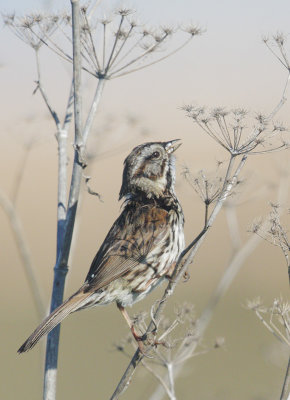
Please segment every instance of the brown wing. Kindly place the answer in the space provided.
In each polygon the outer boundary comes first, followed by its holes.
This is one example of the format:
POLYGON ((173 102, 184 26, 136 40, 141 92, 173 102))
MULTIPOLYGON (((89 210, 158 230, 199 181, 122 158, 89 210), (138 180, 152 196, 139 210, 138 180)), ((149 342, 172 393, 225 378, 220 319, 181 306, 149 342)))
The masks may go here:
POLYGON ((147 264, 147 260, 148 256, 155 246, 168 237, 169 229, 167 222, 168 218, 168 212, 163 209, 150 205, 136 207, 136 205, 131 204, 126 206, 119 218, 116 220, 95 257, 92 263, 85 282, 87 287, 84 291, 94 291, 106 286, 111 282, 115 280, 134 268, 139 264, 147 264))

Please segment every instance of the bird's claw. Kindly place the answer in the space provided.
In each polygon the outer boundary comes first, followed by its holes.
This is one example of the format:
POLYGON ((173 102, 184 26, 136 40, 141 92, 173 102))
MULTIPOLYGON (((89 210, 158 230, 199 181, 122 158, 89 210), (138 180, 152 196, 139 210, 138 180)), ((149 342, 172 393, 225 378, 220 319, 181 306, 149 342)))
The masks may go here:
POLYGON ((157 346, 161 345, 165 347, 168 347, 165 341, 160 341, 156 340, 157 331, 153 329, 152 333, 154 337, 153 339, 148 338, 148 336, 146 333, 142 335, 137 334, 133 324, 131 328, 131 330, 132 334, 137 343, 139 350, 142 354, 144 356, 147 358, 153 358, 155 357, 151 356, 148 355, 148 350, 146 353, 146 350, 149 346, 149 352, 151 347, 152 350, 152 347, 157 348, 157 346))

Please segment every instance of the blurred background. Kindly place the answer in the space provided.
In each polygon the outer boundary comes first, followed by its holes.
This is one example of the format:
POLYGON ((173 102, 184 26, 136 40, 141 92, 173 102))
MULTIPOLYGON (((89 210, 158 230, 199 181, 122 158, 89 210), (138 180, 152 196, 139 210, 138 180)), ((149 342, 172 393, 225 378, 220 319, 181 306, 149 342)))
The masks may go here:
MULTIPOLYGON (((184 209, 186 224, 185 228, 187 244, 201 231, 204 217, 203 204, 182 176, 184 165, 193 173, 201 169, 214 171, 217 161, 226 161, 228 155, 187 118, 180 107, 189 103, 209 106, 244 107, 253 115, 257 112, 269 114, 279 102, 288 72, 273 56, 262 42, 262 36, 284 32, 287 38, 289 33, 290 3, 285 0, 228 1, 156 0, 121 2, 101 1, 97 16, 110 15, 116 7, 125 6, 135 9, 139 21, 147 25, 185 26, 195 24, 204 29, 204 34, 193 39, 184 49, 158 64, 107 83, 89 143, 90 151, 97 154, 89 164, 90 186, 102 196, 103 202, 83 191, 66 288, 65 298, 78 288, 83 281, 93 258, 109 228, 120 212, 119 194, 123 160, 135 145, 148 141, 181 138, 183 144, 177 152, 177 193, 184 209)), ((208 353, 195 357, 186 364, 176 383, 177 397, 181 399, 222 399, 251 400, 279 398, 287 364, 287 352, 246 306, 247 300, 260 296, 266 306, 270 306, 275 298, 282 296, 286 301, 289 295, 286 265, 280 249, 262 241, 247 259, 230 288, 219 304, 201 345, 202 350, 209 349, 208 353), (211 350, 216 337, 225 337, 225 346, 217 350, 211 350)), ((55 257, 57 168, 57 148, 54 125, 39 92, 33 93, 37 79, 34 52, 2 25, 1 31, 0 82, 1 132, 0 189, 8 198, 12 196, 19 171, 24 170, 16 205, 36 271, 36 276, 45 304, 49 307, 55 257)), ((116 307, 112 305, 72 315, 62 323, 59 362, 58 399, 107 399, 111 395, 129 360, 114 347, 129 331, 116 307)), ((0 207, 1 250, 0 254, 1 276, 0 304, 1 324, 0 368, 1 372, 0 399, 41 399, 44 349, 44 342, 27 354, 18 357, 16 350, 40 321, 33 300, 6 213, 0 207)), ((254 220, 270 213, 269 202, 276 202, 282 191, 285 208, 290 207, 285 172, 289 167, 289 151, 250 157, 243 173, 244 184, 235 199, 241 246, 253 235, 249 231, 254 220)), ((197 317, 202 311, 234 253, 225 212, 221 212, 190 269, 190 280, 179 285, 167 308, 169 316, 176 305, 185 302, 194 304, 197 317)), ((54 108, 62 116, 66 105, 71 75, 71 65, 43 47, 41 51, 41 68, 47 93, 54 108)), ((22 14, 38 11, 54 12, 70 6, 68 1, 11 1, 2 2, 1 11, 22 14)), ((123 399, 150 399, 158 382, 140 366, 123 399)), ((83 116, 87 113, 97 80, 83 73, 83 116)), ((163 294, 163 286, 131 310, 131 314, 147 309, 163 294)), ((289 126, 289 103, 286 103, 275 119, 289 126)), ((288 227, 287 215, 283 220, 288 227)), ((72 130, 69 142, 73 142, 72 130)))

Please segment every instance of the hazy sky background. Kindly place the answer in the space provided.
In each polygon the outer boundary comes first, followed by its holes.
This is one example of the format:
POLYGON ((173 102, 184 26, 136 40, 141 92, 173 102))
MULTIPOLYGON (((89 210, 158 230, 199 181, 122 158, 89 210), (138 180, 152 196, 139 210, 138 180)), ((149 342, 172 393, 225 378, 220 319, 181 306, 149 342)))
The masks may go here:
MULTIPOLYGON (((149 25, 165 24, 174 26, 179 25, 185 26, 189 23, 194 23, 207 30, 202 36, 196 38, 184 49, 170 59, 138 73, 109 83, 107 91, 113 91, 115 96, 108 94, 105 100, 110 97, 110 107, 126 108, 150 118, 151 121, 163 119, 166 127, 166 116, 169 110, 172 114, 181 104, 194 101, 202 104, 230 106, 243 106, 247 108, 266 112, 268 107, 272 107, 279 97, 286 73, 262 43, 261 36, 283 31, 288 36, 290 5, 289 1, 206 1, 172 0, 170 1, 130 1, 129 6, 136 10, 140 20, 149 25), (162 104, 158 102, 162 94, 162 104), (144 104, 144 97, 148 103, 144 104)), ((31 96, 35 76, 34 63, 31 49, 12 35, 7 28, 1 31, 1 87, 6 96, 1 96, 1 108, 5 110, 4 119, 9 118, 12 110, 15 117, 31 113, 32 108, 39 106, 39 110, 43 110, 43 104, 31 96)), ((2 11, 10 12, 14 10, 20 14, 26 11, 51 10, 55 2, 24 1, 14 1, 2 2, 2 11)), ((59 76, 48 76, 52 92, 56 90, 70 67, 50 54, 44 58, 45 69, 52 62, 58 63, 59 76)), ((129 3, 115 1, 103 1, 100 8, 112 10, 116 6, 129 3)), ((69 1, 59 1, 57 8, 69 5, 69 1)))

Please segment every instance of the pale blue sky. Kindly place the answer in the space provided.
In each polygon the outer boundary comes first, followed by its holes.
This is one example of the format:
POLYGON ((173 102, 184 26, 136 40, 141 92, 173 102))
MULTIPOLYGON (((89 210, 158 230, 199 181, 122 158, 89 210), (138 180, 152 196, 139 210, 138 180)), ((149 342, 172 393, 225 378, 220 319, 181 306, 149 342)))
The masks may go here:
MULTIPOLYGON (((130 6, 136 10, 140 20, 150 25, 159 24, 180 24, 195 23, 206 30, 203 36, 194 39, 190 45, 171 58, 146 70, 115 81, 108 84, 103 102, 105 109, 117 109, 126 112, 126 108, 159 125, 159 120, 163 119, 162 126, 169 129, 175 124, 167 121, 168 109, 175 116, 180 116, 178 109, 183 103, 194 102, 211 105, 240 106, 261 111, 265 111, 274 106, 280 95, 284 82, 286 72, 273 57, 262 43, 261 36, 282 31, 288 36, 290 24, 290 2, 285 0, 246 0, 242 1, 224 0, 205 0, 201 1, 185 0, 110 1, 101 1, 101 9, 106 8, 110 10, 120 5, 130 6)), ((8 29, 2 29, 0 34, 3 38, 0 62, 3 66, 0 78, 0 84, 7 96, 1 96, 0 105, 8 110, 4 117, 9 116, 12 108, 14 115, 21 117, 34 110, 44 110, 39 100, 31 96, 34 86, 35 68, 32 50, 13 36, 8 29)), ((60 84, 68 75, 70 67, 50 54, 46 54, 43 59, 44 70, 52 62, 52 66, 48 68, 47 77, 51 92, 60 88, 60 84), (51 71, 57 71, 52 76, 51 71)), ((48 5, 58 4, 58 9, 70 5, 70 1, 28 1, 13 0, 2 3, 1 9, 6 12, 15 11, 19 13, 48 9, 48 5)), ((59 94, 55 101, 63 105, 63 100, 59 94)))

